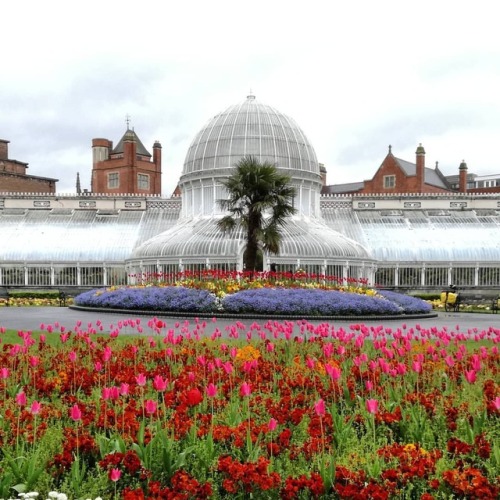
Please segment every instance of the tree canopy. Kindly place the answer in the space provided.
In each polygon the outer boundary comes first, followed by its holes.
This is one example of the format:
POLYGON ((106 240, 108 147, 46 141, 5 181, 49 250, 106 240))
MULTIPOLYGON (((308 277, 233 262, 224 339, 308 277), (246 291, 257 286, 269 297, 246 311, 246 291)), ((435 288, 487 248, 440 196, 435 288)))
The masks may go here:
POLYGON ((243 227, 246 232, 246 248, 244 256, 244 263, 245 269, 250 271, 255 270, 260 246, 266 251, 273 254, 279 254, 281 238, 281 230, 287 218, 297 212, 293 205, 296 190, 291 184, 291 178, 287 175, 280 173, 276 166, 266 161, 262 162, 252 156, 245 156, 237 163, 233 174, 222 182, 228 192, 229 198, 218 200, 219 207, 229 212, 217 223, 221 230, 228 231, 238 226, 243 227))

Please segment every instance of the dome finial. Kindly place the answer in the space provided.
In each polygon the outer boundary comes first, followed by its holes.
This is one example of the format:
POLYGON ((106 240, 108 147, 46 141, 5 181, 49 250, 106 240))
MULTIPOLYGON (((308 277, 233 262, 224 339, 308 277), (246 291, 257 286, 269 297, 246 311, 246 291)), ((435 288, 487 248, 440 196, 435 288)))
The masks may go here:
POLYGON ((247 100, 253 100, 255 99, 255 95, 253 93, 252 89, 250 89, 249 94, 248 96, 247 94, 247 100))
POLYGON ((130 120, 131 122, 131 116, 128 114, 126 114, 125 117, 125 121, 127 126, 127 130, 129 130, 130 120))
POLYGON ((388 148, 388 154, 392 154, 392 145, 389 145, 388 148))

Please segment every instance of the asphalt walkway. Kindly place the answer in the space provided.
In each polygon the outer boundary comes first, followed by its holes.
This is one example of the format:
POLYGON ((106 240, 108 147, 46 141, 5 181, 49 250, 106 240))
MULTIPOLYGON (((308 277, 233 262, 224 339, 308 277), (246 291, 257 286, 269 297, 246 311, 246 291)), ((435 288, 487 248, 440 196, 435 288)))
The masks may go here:
MULTIPOLYGON (((0 312, 0 328, 28 331, 36 331, 41 329, 41 325, 51 325, 57 329, 64 325, 66 330, 73 330, 78 325, 83 329, 102 325, 103 331, 112 331, 120 327, 120 333, 137 333, 137 320, 140 320, 140 324, 144 333, 153 333, 148 326, 149 321, 157 317, 166 323, 166 328, 172 328, 184 325, 191 331, 201 324, 205 335, 211 335, 217 327, 225 336, 232 326, 237 325, 248 328, 255 322, 263 324, 269 320, 238 319, 218 319, 214 321, 210 318, 201 318, 197 321, 195 315, 191 318, 179 318, 142 315, 138 316, 131 313, 96 312, 76 310, 65 307, 1 307, 0 312)), ((326 321, 312 320, 308 322, 314 325, 329 323, 337 329, 342 328, 348 330, 359 328, 359 324, 369 327, 383 326, 394 330, 400 328, 404 329, 414 328, 431 329, 435 327, 440 330, 445 328, 449 331, 459 331, 463 332, 488 330, 491 328, 500 329, 500 314, 484 313, 454 313, 440 312, 434 318, 370 320, 343 319, 326 321)), ((283 322, 284 321, 271 319, 271 321, 283 322)))

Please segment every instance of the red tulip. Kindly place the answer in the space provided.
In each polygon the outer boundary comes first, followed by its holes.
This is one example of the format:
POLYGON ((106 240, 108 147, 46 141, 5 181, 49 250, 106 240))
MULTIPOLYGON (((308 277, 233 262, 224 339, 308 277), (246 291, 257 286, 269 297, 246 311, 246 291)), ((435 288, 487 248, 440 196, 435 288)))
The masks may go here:
POLYGON ((201 392, 196 388, 195 388, 186 392, 186 401, 187 405, 191 407, 195 406, 199 404, 203 401, 203 396, 201 392))

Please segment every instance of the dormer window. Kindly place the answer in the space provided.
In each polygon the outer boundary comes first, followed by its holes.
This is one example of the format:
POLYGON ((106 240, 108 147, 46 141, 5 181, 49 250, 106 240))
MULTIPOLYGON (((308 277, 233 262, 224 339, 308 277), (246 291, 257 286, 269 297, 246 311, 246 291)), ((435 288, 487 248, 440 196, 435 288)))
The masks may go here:
POLYGON ((395 188, 396 180, 396 176, 394 175, 388 175, 383 177, 384 187, 384 189, 391 189, 395 188))

